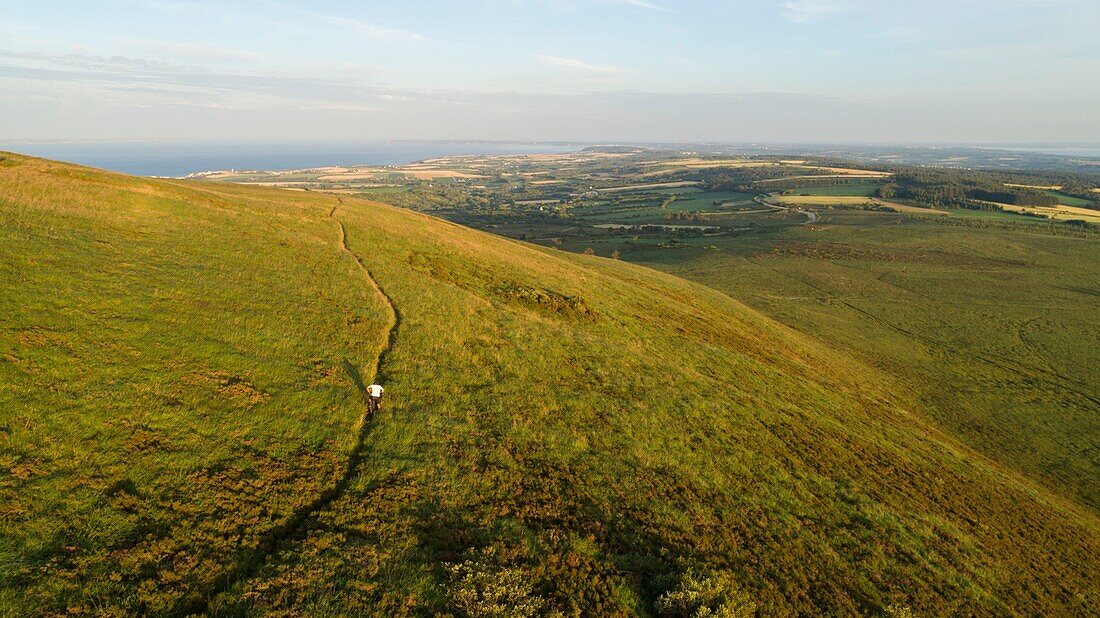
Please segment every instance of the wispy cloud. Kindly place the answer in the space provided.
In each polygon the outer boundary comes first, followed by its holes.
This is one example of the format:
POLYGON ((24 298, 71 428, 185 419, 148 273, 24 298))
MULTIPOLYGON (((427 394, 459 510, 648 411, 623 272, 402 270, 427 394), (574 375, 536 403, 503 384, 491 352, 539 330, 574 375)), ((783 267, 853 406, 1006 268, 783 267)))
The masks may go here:
POLYGON ((156 101, 196 107, 242 105, 257 108, 290 104, 315 106, 320 109, 366 109, 363 99, 382 93, 380 89, 368 81, 343 73, 338 76, 302 75, 239 71, 167 63, 138 58, 81 54, 46 54, 0 50, 0 79, 14 79, 26 83, 37 83, 39 91, 58 90, 68 91, 76 87, 105 96, 117 93, 141 93, 157 96, 156 101))
POLYGON ((654 11, 663 12, 667 13, 672 11, 664 7, 645 0, 604 0, 617 4, 622 4, 654 11))
POLYGON ((429 37, 418 33, 402 29, 387 27, 369 23, 358 19, 346 17, 313 13, 308 14, 320 22, 343 28, 368 38, 411 43, 424 43, 430 41, 429 37))
POLYGON ((335 15, 296 8, 288 6, 280 6, 285 11, 314 21, 323 24, 343 29, 372 40, 379 40, 404 43, 425 43, 433 41, 429 37, 413 31, 370 23, 357 18, 341 15, 335 15))
POLYGON ((542 62, 550 65, 575 69, 594 73, 607 74, 623 74, 633 72, 628 69, 611 65, 600 65, 594 64, 578 59, 568 58, 545 54, 538 54, 537 59, 542 62))
POLYGON ((347 15, 337 15, 299 7, 289 3, 274 2, 265 4, 264 9, 259 15, 243 7, 230 5, 226 3, 213 3, 203 0, 131 0, 146 8, 170 15, 202 15, 224 22, 245 22, 253 24, 262 19, 286 26, 300 26, 304 22, 341 29, 371 40, 404 43, 420 43, 431 42, 430 38, 420 33, 405 29, 373 23, 347 15))
POLYGON ((263 55, 257 52, 215 45, 173 42, 141 39, 131 39, 122 41, 124 45, 131 47, 142 52, 163 54, 175 57, 217 61, 232 60, 256 60, 263 59, 263 55))
POLYGON ((794 0, 783 3, 783 16, 790 21, 798 23, 808 23, 838 12, 840 7, 831 0, 794 0))

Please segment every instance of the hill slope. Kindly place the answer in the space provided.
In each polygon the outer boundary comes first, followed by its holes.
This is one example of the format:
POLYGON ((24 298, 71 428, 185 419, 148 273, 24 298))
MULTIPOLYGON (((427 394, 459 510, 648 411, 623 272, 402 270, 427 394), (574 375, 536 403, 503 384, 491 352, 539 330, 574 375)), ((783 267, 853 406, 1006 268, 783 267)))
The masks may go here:
POLYGON ((138 179, 6 154, 0 164, 0 467, 0 605, 38 613, 373 613, 478 612, 492 590, 512 613, 651 613, 658 596, 696 575, 769 614, 794 612, 875 613, 894 603, 927 612, 1086 613, 1095 606, 1100 530, 1096 517, 982 458, 921 421, 915 407, 884 375, 777 324, 716 291, 627 263, 538 249, 388 206, 321 195, 202 183, 138 179), (388 408, 363 425, 361 391, 387 341, 379 372, 387 391, 388 408))

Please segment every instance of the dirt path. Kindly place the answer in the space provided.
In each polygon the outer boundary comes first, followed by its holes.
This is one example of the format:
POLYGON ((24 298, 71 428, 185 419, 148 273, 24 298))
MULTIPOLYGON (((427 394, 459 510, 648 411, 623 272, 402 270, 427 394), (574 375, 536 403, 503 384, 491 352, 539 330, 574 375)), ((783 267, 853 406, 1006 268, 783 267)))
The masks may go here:
MULTIPOLYGON (((343 223, 337 220, 341 251, 347 254, 353 258, 370 286, 385 303, 388 315, 386 324, 384 328, 387 334, 385 342, 376 357, 370 373, 374 379, 378 379, 382 369, 383 361, 395 342, 401 319, 400 315, 392 299, 377 282, 373 275, 358 255, 351 250, 347 243, 347 236, 346 229, 343 223)), ((332 209, 329 216, 334 219, 338 208, 343 203, 341 198, 336 198, 340 201, 337 206, 332 209)))
MULTIPOLYGON (((366 385, 358 369, 348 362, 345 366, 364 399, 364 409, 353 429, 356 441, 340 477, 335 484, 296 511, 282 524, 264 534, 254 552, 238 561, 235 568, 229 570, 215 581, 198 597, 183 598, 171 614, 175 616, 207 615, 211 601, 219 594, 254 576, 257 571, 286 540, 295 536, 322 510, 344 494, 363 457, 363 447, 367 437, 370 417, 366 405, 366 385)), ((343 201, 337 198, 338 202, 327 215, 337 223, 340 251, 351 257, 369 285, 386 306, 387 320, 381 332, 386 336, 366 376, 369 381, 380 381, 385 358, 392 349, 401 323, 401 316, 391 298, 378 283, 360 257, 348 245, 346 227, 335 216, 343 201)))

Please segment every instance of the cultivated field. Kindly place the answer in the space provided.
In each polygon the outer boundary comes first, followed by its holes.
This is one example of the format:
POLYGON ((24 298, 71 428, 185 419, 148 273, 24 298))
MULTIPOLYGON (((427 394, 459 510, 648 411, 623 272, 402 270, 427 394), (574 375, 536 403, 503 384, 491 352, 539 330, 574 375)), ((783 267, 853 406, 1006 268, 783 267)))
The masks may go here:
POLYGON ((1100 211, 1091 209, 1060 205, 1051 207, 1029 206, 1019 206, 997 203, 995 204, 1004 211, 1034 214, 1055 220, 1083 220, 1092 223, 1100 223, 1100 211))

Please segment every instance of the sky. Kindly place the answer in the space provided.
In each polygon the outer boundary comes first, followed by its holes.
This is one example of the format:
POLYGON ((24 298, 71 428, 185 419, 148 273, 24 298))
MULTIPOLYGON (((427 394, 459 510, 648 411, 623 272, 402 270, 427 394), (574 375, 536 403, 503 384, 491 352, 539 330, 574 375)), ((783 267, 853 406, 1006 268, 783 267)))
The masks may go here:
POLYGON ((340 139, 373 140, 406 139, 653 142, 1100 143, 1100 0, 699 0, 515 0, 262 2, 247 0, 0 0, 0 139, 340 139))

